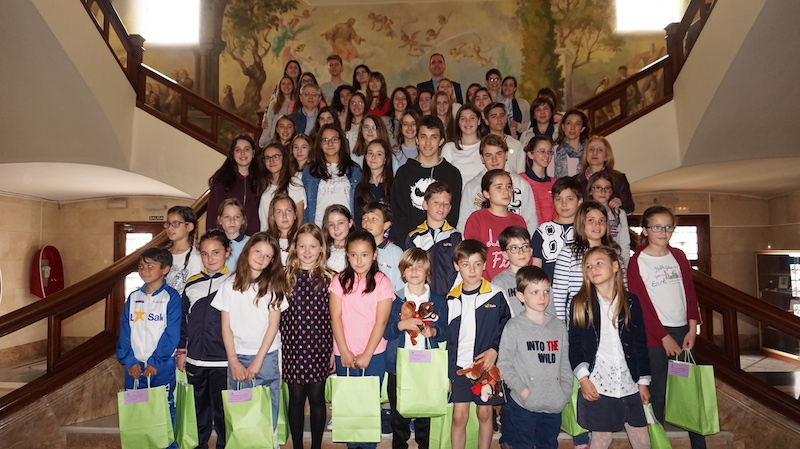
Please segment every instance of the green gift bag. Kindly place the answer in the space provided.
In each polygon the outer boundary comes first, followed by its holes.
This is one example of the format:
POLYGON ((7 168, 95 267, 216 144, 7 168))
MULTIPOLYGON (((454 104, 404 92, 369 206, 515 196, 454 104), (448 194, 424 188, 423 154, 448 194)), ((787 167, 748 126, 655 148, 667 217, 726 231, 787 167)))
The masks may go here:
POLYGON ((400 347, 397 351, 397 411, 405 418, 441 416, 447 414, 447 405, 449 385, 448 372, 448 356, 446 351, 437 349, 429 350, 413 350, 400 347))
POLYGON ((579 391, 579 385, 577 379, 573 378, 573 391, 569 401, 565 407, 561 414, 562 419, 561 426, 561 430, 572 436, 579 436, 589 431, 581 427, 577 421, 577 402, 579 391))
POLYGON ((700 435, 710 435, 720 432, 713 365, 697 365, 689 350, 684 353, 686 361, 670 361, 668 369, 665 405, 665 420, 669 423, 700 435))
POLYGON ((376 376, 339 376, 332 379, 332 442, 363 443, 378 443, 381 439, 380 379, 376 376))
POLYGON ((288 422, 288 411, 289 395, 288 384, 281 382, 280 396, 277 420, 277 429, 276 429, 278 441, 280 445, 286 444, 290 434, 290 430, 288 422))
POLYGON ((672 449, 670 442, 663 425, 656 420, 653 410, 652 404, 648 404, 643 406, 648 425, 648 429, 651 445, 651 449, 672 449))
POLYGON ((332 403, 333 379, 338 376, 335 374, 330 374, 326 379, 325 383, 324 392, 324 399, 326 403, 332 403))
POLYGON ((188 384, 185 372, 176 369, 176 386, 174 394, 176 411, 175 414, 175 439, 180 449, 194 449, 199 445, 199 441, 195 400, 194 391, 194 386, 188 384))
POLYGON ((150 378, 147 377, 148 388, 138 389, 138 378, 134 382, 134 389, 118 393, 118 412, 121 442, 123 449, 161 449, 170 445, 174 440, 174 433, 169 408, 167 386, 150 387, 150 378))
POLYGON ((273 432, 271 394, 267 386, 256 386, 252 388, 222 391, 226 433, 226 449, 273 449, 273 432))
MULTIPOLYGON (((445 415, 430 418, 430 425, 429 449, 451 449, 451 433, 454 407, 452 403, 448 403, 445 415)), ((477 407, 476 403, 470 403, 469 418, 466 428, 466 442, 465 449, 477 449, 478 445, 479 424, 476 413, 477 407)))

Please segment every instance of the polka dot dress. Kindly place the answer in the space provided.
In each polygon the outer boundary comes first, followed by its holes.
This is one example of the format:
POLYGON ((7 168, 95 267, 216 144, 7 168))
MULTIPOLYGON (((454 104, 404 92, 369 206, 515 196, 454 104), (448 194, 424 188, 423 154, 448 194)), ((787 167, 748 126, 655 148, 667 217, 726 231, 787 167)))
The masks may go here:
POLYGON ((283 362, 282 367, 283 371, 282 375, 285 382, 295 384, 306 384, 324 381, 328 374, 333 341, 329 308, 329 279, 317 285, 317 277, 305 269, 297 272, 297 279, 289 299, 289 308, 281 314, 280 330, 281 334, 283 362))

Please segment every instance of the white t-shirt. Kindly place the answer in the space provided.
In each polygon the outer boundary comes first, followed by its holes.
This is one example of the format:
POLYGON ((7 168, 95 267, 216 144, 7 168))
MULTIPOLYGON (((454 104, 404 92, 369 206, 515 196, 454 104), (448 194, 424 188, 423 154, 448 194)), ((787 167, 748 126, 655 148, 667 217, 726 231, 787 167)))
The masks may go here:
POLYGON ((178 294, 182 295, 188 278, 201 272, 203 268, 202 260, 199 252, 196 248, 192 247, 179 254, 172 254, 173 259, 173 263, 169 273, 167 274, 166 279, 167 284, 178 292, 178 294), (191 250, 187 265, 186 257, 191 250))
POLYGON ((679 264, 671 253, 664 256, 654 257, 641 252, 638 259, 639 271, 649 296, 662 325, 670 327, 676 327, 688 325, 685 290, 679 264))
POLYGON ((327 180, 321 180, 319 184, 318 191, 317 204, 315 214, 315 223, 322 228, 324 227, 322 222, 324 217, 325 210, 328 206, 336 204, 344 205, 349 211, 351 194, 350 189, 350 182, 346 176, 340 176, 338 173, 338 164, 327 163, 327 167, 328 173, 331 173, 331 178, 327 180))
MULTIPOLYGON (((270 184, 261 196, 258 212, 260 223, 260 231, 266 231, 268 227, 269 206, 277 191, 277 186, 270 184)), ((287 189, 287 193, 291 199, 295 202, 298 210, 302 211, 306 200, 306 193, 301 180, 300 172, 292 177, 287 189)))
MULTIPOLYGON (((272 298, 271 294, 261 297, 256 305, 254 301, 257 294, 257 284, 253 284, 249 289, 243 292, 234 291, 233 286, 236 275, 227 278, 211 303, 212 307, 230 314, 230 326, 234 336, 235 353, 245 355, 253 355, 257 354, 269 327, 269 312, 268 305, 272 298)), ((268 351, 272 352, 280 348, 280 333, 277 333, 268 351)), ((288 309, 288 302, 284 299, 277 308, 281 311, 288 309)))
POLYGON ((615 297, 612 302, 608 302, 598 295, 598 299, 601 314, 600 337, 594 369, 590 376, 591 381, 596 387, 599 394, 610 397, 619 398, 631 395, 637 392, 638 388, 631 375, 628 367, 620 338, 619 330, 614 326, 618 325, 617 318, 614 312, 620 297, 615 297))
POLYGON ((462 179, 462 186, 474 177, 485 168, 480 157, 480 142, 470 145, 461 145, 462 150, 457 149, 454 142, 447 142, 442 149, 441 157, 445 159, 460 171, 462 179))
POLYGON ((328 268, 338 273, 342 272, 346 268, 347 264, 346 257, 346 248, 338 248, 332 245, 330 247, 330 256, 328 259, 326 264, 328 268))
POLYGON ((461 300, 461 319, 459 331, 457 356, 456 365, 461 368, 465 368, 469 366, 474 362, 475 352, 474 346, 476 334, 476 319, 475 304, 478 294, 477 290, 474 294, 468 294, 462 293, 461 300))
MULTIPOLYGON (((421 295, 418 296, 410 293, 407 284, 403 289, 406 302, 407 301, 413 301, 416 305, 416 309, 418 312, 421 303, 429 301, 430 295, 430 290, 428 285, 425 285, 425 292, 421 295)), ((425 338, 421 334, 416 337, 417 345, 412 344, 410 335, 406 331, 405 336, 405 343, 404 348, 413 349, 418 349, 420 350, 425 349, 425 338)))

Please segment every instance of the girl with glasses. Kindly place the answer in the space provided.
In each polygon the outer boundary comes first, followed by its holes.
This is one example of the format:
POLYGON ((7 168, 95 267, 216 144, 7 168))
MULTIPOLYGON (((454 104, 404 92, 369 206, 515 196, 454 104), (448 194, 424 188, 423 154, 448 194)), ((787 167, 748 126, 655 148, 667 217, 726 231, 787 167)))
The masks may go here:
MULTIPOLYGON (((627 276, 630 291, 638 296, 642 305, 652 377, 651 388, 651 400, 656 418, 664 423, 664 414, 668 361, 684 351, 692 351, 695 344, 697 328, 701 321, 692 275, 693 270, 684 252, 669 245, 676 223, 675 217, 670 210, 662 206, 651 206, 642 215, 642 236, 647 239, 645 245, 633 254, 627 276)), ((689 432, 691 448, 705 448, 704 436, 689 432)))
POLYGON ((633 212, 635 207, 630 188, 630 185, 624 173, 620 172, 615 169, 615 160, 612 148, 610 144, 606 138, 598 135, 592 135, 586 142, 583 153, 580 171, 575 176, 575 178, 585 190, 590 177, 597 172, 603 171, 609 174, 613 182, 614 188, 613 194, 609 203, 612 208, 622 208, 629 214, 633 212))
POLYGON ((614 182, 612 177, 607 171, 599 171, 591 176, 588 182, 586 193, 586 198, 596 201, 605 207, 608 219, 607 223, 612 237, 620 247, 620 254, 624 267, 628 266, 628 262, 630 258, 631 241, 626 211, 620 208, 611 207, 609 204, 613 193, 614 182))
POLYGON ((296 205, 297 221, 302 222, 306 193, 301 180, 299 174, 293 175, 289 158, 289 150, 281 144, 272 142, 264 149, 262 158, 265 165, 265 181, 266 187, 260 199, 259 211, 260 231, 267 231, 270 214, 270 203, 277 195, 282 194, 289 195, 296 205))
POLYGON ((199 251, 194 246, 198 222, 197 215, 192 208, 185 206, 174 206, 168 210, 167 220, 164 224, 169 242, 166 247, 172 255, 173 261, 170 271, 166 276, 166 283, 182 295, 188 278, 202 270, 203 266, 199 251))
POLYGON ((381 117, 370 113, 364 117, 361 124, 359 134, 358 132, 355 144, 352 148, 352 152, 351 157, 357 165, 362 166, 364 161, 364 156, 370 143, 377 139, 389 142, 389 135, 385 124, 381 117))

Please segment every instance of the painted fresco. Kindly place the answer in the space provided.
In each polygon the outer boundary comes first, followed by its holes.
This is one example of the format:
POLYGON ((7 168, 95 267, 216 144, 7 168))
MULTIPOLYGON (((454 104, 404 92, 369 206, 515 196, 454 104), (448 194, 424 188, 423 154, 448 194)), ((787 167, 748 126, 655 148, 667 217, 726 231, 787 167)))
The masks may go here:
MULTIPOLYGON (((304 70, 314 73, 321 84, 329 80, 325 58, 334 51, 344 59, 343 79, 350 81, 355 66, 362 63, 385 75, 390 90, 397 86, 417 83, 430 78, 427 68, 430 54, 441 53, 447 58, 447 76, 461 83, 463 87, 473 82, 483 83, 486 70, 497 67, 504 75, 515 75, 520 83, 518 96, 531 99, 539 88, 549 86, 558 89, 567 105, 578 103, 618 80, 618 66, 627 65, 631 74, 665 54, 664 32, 645 34, 619 34, 614 32, 613 0, 557 0, 405 3, 308 7, 306 3, 295 0, 228 0, 222 24, 222 36, 229 46, 220 54, 219 100, 229 106, 236 105, 239 112, 252 117, 249 112, 261 110, 266 106, 288 60, 297 59, 304 70), (248 11, 259 11, 254 21, 248 11)), ((192 51, 182 48, 152 47, 145 54, 145 62, 165 73, 194 66, 192 51)))

